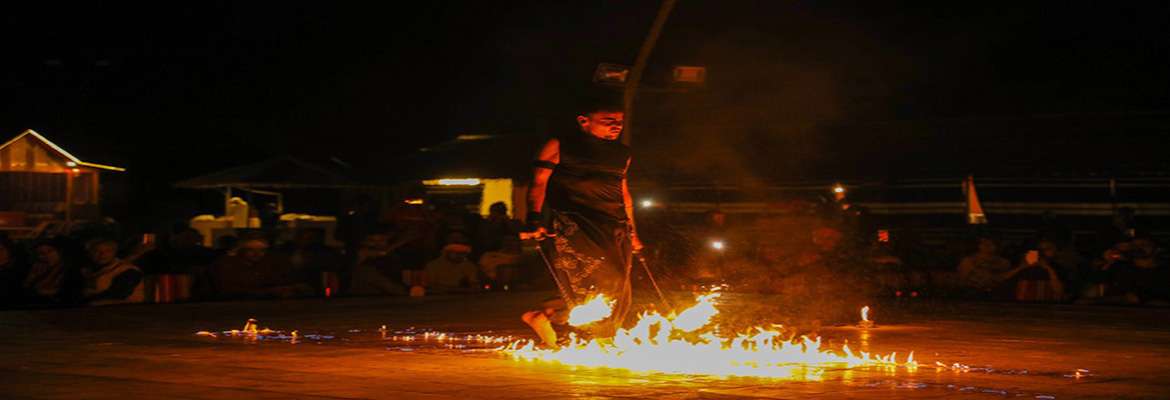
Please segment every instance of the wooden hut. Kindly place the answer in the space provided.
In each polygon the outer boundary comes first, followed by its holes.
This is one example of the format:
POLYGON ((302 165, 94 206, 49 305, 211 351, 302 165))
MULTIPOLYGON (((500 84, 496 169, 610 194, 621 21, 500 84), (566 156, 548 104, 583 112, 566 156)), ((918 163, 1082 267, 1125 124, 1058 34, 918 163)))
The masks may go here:
POLYGON ((0 229, 18 232, 30 230, 37 226, 59 222, 67 226, 76 218, 83 219, 95 218, 99 215, 100 193, 100 173, 104 171, 126 171, 122 168, 83 161, 35 131, 29 129, 0 145, 0 229))

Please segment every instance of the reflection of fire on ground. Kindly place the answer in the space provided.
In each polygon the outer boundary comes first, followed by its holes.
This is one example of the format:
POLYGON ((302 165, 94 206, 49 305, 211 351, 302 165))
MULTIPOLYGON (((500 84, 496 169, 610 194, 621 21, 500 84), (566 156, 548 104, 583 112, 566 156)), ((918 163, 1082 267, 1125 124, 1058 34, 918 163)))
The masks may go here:
POLYGON ((267 341, 288 342, 292 344, 296 344, 301 341, 305 340, 317 342, 328 340, 333 340, 336 336, 328 335, 312 334, 302 335, 296 330, 287 333, 283 331, 260 327, 257 320, 253 318, 247 320, 241 329, 226 330, 221 332, 199 331, 194 334, 197 336, 218 339, 241 339, 247 342, 256 342, 267 341))
POLYGON ((727 376, 761 376, 817 380, 826 368, 853 368, 862 367, 914 371, 918 366, 912 354, 900 359, 897 354, 879 355, 853 350, 846 345, 836 350, 823 347, 820 338, 796 337, 779 326, 759 327, 739 332, 722 331, 714 319, 720 312, 715 306, 722 293, 714 291, 696 297, 696 304, 676 314, 662 315, 653 311, 641 314, 634 328, 619 330, 613 338, 585 339, 570 335, 570 344, 556 349, 541 349, 532 341, 516 341, 501 350, 518 360, 551 361, 567 365, 614 368, 640 372, 657 372, 727 376))

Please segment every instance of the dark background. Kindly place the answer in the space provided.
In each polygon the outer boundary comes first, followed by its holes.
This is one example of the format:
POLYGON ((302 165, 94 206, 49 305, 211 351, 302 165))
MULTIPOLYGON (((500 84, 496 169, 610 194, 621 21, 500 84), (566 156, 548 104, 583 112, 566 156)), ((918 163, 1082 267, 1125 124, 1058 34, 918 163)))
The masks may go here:
MULTIPOLYGON (((257 2, 160 4, 100 2, 52 2, 2 6, 4 60, 0 65, 0 137, 33 128, 86 160, 128 167, 130 197, 165 200, 177 196, 167 185, 177 180, 282 154, 338 158, 367 171, 382 168, 395 156, 466 133, 545 134, 569 128, 569 104, 588 87, 597 62, 632 63, 659 5, 652 1, 494 2, 465 1, 356 4, 257 2)), ((642 95, 633 141, 645 176, 700 180, 714 175, 798 179, 844 176, 910 177, 968 173, 1008 175, 1081 174, 1159 174, 1167 170, 1161 139, 1170 129, 1170 2, 939 2, 685 1, 679 2, 651 59, 646 84, 662 86, 672 65, 703 65, 710 71, 706 87, 686 93, 642 95)))

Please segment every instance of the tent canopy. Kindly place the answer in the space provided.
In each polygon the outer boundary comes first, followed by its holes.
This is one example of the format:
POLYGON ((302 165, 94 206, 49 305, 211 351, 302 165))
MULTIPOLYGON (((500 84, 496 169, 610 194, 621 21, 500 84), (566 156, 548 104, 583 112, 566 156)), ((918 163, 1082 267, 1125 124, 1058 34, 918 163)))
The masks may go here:
POLYGON ((524 178, 530 176, 533 156, 544 140, 540 138, 521 135, 462 135, 454 139, 431 147, 421 149, 397 160, 392 168, 397 171, 395 175, 398 180, 417 180, 447 178, 524 178))
POLYGON ((245 165, 238 166, 177 182, 173 185, 179 188, 202 189, 233 188, 256 189, 278 189, 345 188, 360 188, 369 187, 332 166, 309 162, 290 156, 283 156, 245 165))

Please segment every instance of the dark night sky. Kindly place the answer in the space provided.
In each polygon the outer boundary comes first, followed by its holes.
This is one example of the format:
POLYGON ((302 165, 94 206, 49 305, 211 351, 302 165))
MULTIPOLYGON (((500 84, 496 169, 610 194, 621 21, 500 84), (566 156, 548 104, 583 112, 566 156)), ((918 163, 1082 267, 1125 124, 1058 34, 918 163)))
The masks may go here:
MULTIPOLYGON (((90 160, 128 165, 145 182, 166 182, 279 154, 335 155, 358 165, 368 165, 464 133, 543 133, 566 126, 564 112, 573 95, 586 87, 597 62, 631 63, 658 7, 651 1, 498 2, 379 2, 375 4, 212 2, 143 5, 100 2, 37 4, 26 10, 3 5, 5 56, 0 77, 0 135, 7 136, 32 127, 90 160)), ((942 157, 964 150, 959 136, 992 130, 1015 141, 1005 145, 1031 155, 1065 125, 1083 126, 1076 118, 1090 118, 1120 140, 1159 138, 1170 126, 1170 6, 1164 2, 917 2, 707 1, 681 0, 666 28, 647 77, 652 84, 674 64, 706 65, 711 72, 706 90, 680 95, 645 95, 641 102, 639 150, 658 149, 695 156, 692 168, 718 166, 767 175, 759 160, 786 159, 795 174, 801 165, 842 165, 841 159, 919 142, 942 157), (1005 125, 1030 127, 1027 134, 1000 129, 1005 125)), ((1070 152, 1091 151, 1096 141, 1070 141, 1070 152)), ((1103 131, 1084 131, 1076 137, 1097 138, 1103 131)))

